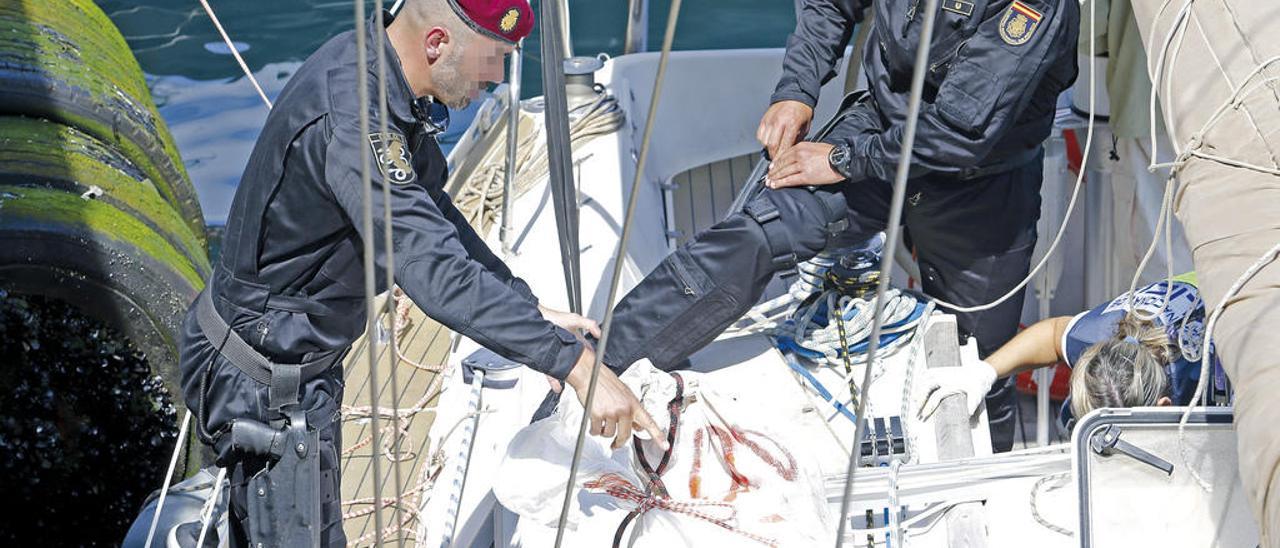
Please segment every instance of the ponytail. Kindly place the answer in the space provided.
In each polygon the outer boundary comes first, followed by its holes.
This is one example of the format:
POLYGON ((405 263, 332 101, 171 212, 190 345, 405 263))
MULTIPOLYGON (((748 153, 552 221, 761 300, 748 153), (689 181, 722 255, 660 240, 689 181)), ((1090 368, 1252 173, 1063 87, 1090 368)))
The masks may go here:
POLYGON ((1116 408, 1154 405, 1162 397, 1168 395, 1169 383, 1164 367, 1172 361, 1174 351, 1164 330, 1149 320, 1141 319, 1129 312, 1118 324, 1115 335, 1086 349, 1075 364, 1071 376, 1072 412, 1077 417, 1081 417, 1094 409, 1106 407, 1116 408))

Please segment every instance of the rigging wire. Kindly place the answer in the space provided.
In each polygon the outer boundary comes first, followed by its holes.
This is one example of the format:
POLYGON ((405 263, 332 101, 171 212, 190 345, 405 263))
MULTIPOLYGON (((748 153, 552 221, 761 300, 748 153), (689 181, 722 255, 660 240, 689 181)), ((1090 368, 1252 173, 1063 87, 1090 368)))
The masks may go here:
MULTIPOLYGON (((917 49, 908 103, 908 109, 889 213, 884 250, 894 250, 898 244, 900 233, 900 224, 907 182, 923 91, 924 81, 938 8, 938 0, 926 0, 923 24, 917 49)), ((865 395, 870 394, 874 366, 883 324, 883 309, 894 264, 893 253, 888 251, 882 254, 873 315, 871 336, 868 342, 868 359, 859 391, 865 395)), ((859 460, 852 455, 848 462, 843 490, 836 547, 841 548, 848 525, 848 515, 853 482, 859 460)), ((854 443, 862 439, 868 423, 864 415, 868 397, 860 397, 857 403, 854 443)))
MULTIPOLYGON (((668 13, 668 19, 641 143, 620 237, 614 260, 600 343, 594 361, 584 405, 584 413, 578 429, 577 437, 561 511, 558 519, 555 546, 559 548, 562 544, 583 447, 601 367, 611 331, 614 306, 620 283, 627 246, 637 207, 639 190, 643 178, 651 137, 671 49, 682 0, 672 0, 668 13)), ((936 0, 928 0, 936 4, 936 0)))
POLYGON ((197 538, 196 547, 203 547, 205 539, 214 515, 216 514, 217 503, 222 494, 222 483, 227 475, 227 468, 220 468, 218 473, 215 477, 213 485, 213 491, 210 497, 206 502, 201 523, 201 528, 197 538))
POLYGON ((189 408, 184 415, 175 446, 159 496, 152 520, 144 546, 150 547, 162 512, 171 481, 181 449, 185 444, 192 414, 189 408))
MULTIPOLYGON (((391 392, 392 408, 398 411, 400 406, 396 356, 400 355, 397 340, 397 302, 395 298, 395 264, 393 234, 392 230, 393 224, 390 191, 390 184, 382 184, 384 250, 385 258, 384 272, 389 295, 382 303, 390 322, 387 344, 394 350, 389 354, 389 388, 391 392)), ((386 29, 383 10, 383 0, 374 0, 375 27, 374 44, 376 55, 378 90, 378 130, 381 135, 388 134, 388 96, 386 48, 386 29)), ((393 488, 396 502, 402 501, 403 483, 400 464, 402 459, 391 459, 393 488)), ((376 415, 380 403, 373 390, 375 383, 370 382, 371 411, 376 415)), ((394 434, 391 439, 392 453, 399 455, 402 436, 394 434)), ((401 417, 398 412, 392 414, 392 432, 401 432, 401 417)), ((396 534, 397 547, 403 548, 405 535, 396 534)), ((398 506, 394 512, 398 519, 400 511, 398 506)), ((371 381, 377 379, 371 369, 371 381)), ((372 245, 373 233, 369 237, 372 245)))
POLYGON ((212 21, 216 29, 221 36, 230 53, 232 54, 242 70, 249 80, 268 109, 272 108, 272 103, 242 57, 212 9, 207 0, 199 0, 205 11, 212 21))
POLYGON ((573 166, 568 124, 566 85, 564 70, 565 52, 559 45, 567 40, 564 27, 567 5, 561 0, 544 0, 541 4, 541 45, 544 92, 544 119, 547 125, 545 137, 548 144, 550 176, 549 185, 555 219, 569 311, 576 314, 582 314, 581 253, 578 191, 573 166))
MULTIPOLYGON (((376 294, 375 281, 375 249, 376 243, 373 222, 372 203, 371 152, 370 147, 360 146, 360 171, 363 203, 362 220, 366 243, 363 250, 363 258, 365 289, 366 326, 369 375, 369 394, 372 411, 370 418, 372 440, 375 446, 380 446, 379 409, 377 363, 377 337, 373 336, 377 328, 377 316, 374 302, 376 294)), ((366 39, 366 19, 364 9, 364 0, 354 0, 358 95, 359 113, 359 137, 368 136, 370 127, 369 112, 365 105, 369 104, 367 44, 366 39)), ((370 464, 372 472, 374 497, 378 500, 382 500, 382 473, 379 458, 373 457, 370 464)), ((374 514, 376 544, 382 545, 383 520, 382 505, 376 505, 374 514)), ((384 230, 390 230, 391 226, 385 226, 384 230)), ((393 250, 387 249, 389 255, 393 250)))

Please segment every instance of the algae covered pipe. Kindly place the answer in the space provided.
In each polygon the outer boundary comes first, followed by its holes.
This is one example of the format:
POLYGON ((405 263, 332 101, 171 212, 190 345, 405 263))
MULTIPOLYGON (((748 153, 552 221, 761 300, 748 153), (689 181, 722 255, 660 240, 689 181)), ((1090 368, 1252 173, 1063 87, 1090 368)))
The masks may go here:
POLYGON ((175 208, 202 244, 205 238, 201 209, 170 133, 156 110, 141 70, 123 37, 102 11, 91 0, 0 0, 0 114, 39 117, 74 127, 114 148, 151 181, 159 193, 175 208))
POLYGON ((201 290, 210 271, 202 212, 170 134, 155 108, 141 70, 120 32, 91 0, 0 0, 0 291, 0 295, 33 295, 58 299, 105 323, 144 355, 153 373, 159 375, 176 403, 181 404, 175 342, 186 307, 201 290))

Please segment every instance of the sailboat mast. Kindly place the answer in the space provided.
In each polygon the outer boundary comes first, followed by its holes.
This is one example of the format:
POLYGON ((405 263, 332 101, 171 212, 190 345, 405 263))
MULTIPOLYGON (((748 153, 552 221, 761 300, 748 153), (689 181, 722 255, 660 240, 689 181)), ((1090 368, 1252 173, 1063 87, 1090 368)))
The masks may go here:
POLYGON ((551 189, 570 311, 581 314, 582 310, 579 229, 579 216, 576 187, 572 175, 572 153, 570 140, 564 70, 567 38, 562 27, 567 17, 562 0, 542 1, 540 19, 542 30, 541 46, 545 104, 544 113, 548 147, 549 182, 551 189))

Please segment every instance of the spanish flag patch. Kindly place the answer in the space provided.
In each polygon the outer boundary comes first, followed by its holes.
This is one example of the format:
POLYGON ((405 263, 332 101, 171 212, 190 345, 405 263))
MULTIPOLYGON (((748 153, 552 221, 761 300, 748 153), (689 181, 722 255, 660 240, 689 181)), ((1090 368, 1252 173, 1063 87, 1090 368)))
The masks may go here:
POLYGON ((1043 17, 1041 13, 1022 2, 1018 0, 1013 0, 1000 21, 999 30, 1002 40, 1011 45, 1021 45, 1030 41, 1043 17))

